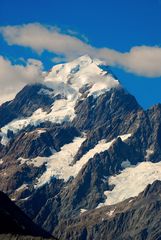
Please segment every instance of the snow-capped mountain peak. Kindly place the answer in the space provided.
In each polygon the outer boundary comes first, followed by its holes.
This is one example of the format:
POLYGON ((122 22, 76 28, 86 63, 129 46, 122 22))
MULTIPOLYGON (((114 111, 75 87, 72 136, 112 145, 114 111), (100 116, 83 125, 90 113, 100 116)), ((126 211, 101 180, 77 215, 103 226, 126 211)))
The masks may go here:
POLYGON ((119 83, 117 79, 109 72, 108 68, 103 61, 94 58, 93 60, 89 55, 84 55, 71 62, 63 64, 59 64, 53 67, 45 79, 45 83, 49 84, 55 88, 55 85, 59 86, 62 85, 64 89, 65 87, 69 89, 69 88, 74 90, 73 94, 75 91, 79 93, 81 88, 87 86, 89 91, 88 95, 98 94, 100 95, 102 91, 106 91, 113 87, 118 87, 119 83))
POLYGON ((112 88, 116 88, 120 86, 119 82, 110 72, 108 68, 103 61, 97 59, 93 59, 87 55, 84 55, 71 62, 57 65, 53 67, 49 73, 44 80, 44 88, 39 90, 38 95, 43 96, 48 96, 51 102, 50 107, 50 111, 47 112, 43 110, 41 105, 30 116, 12 121, 2 128, 0 135, 2 138, 0 143, 5 145, 8 143, 8 139, 7 134, 9 129, 14 133, 18 132, 29 125, 36 126, 43 122, 48 121, 56 123, 68 122, 72 122, 76 116, 75 108, 77 103, 81 100, 83 100, 91 95, 95 98, 99 97, 99 96, 112 88))
POLYGON ((31 218, 61 239, 87 239, 89 235, 93 239, 107 239, 124 239, 129 236, 136 239, 155 239, 155 236, 160 236, 158 225, 153 235, 147 235, 150 231, 149 225, 156 227, 156 219, 160 223, 160 213, 158 209, 161 209, 161 185, 159 181, 150 188, 148 184, 161 179, 161 164, 160 160, 161 152, 161 140, 160 136, 161 124, 161 103, 144 112, 134 97, 121 87, 118 81, 103 62, 85 55, 71 62, 54 66, 45 78, 43 84, 31 84, 24 87, 13 100, 0 106, 0 174, 1 190, 6 192, 10 197, 28 213, 31 218), (121 218, 124 226, 119 231, 121 218), (113 235, 113 229, 116 229, 117 238, 113 235), (130 226, 134 225, 135 232, 130 226), (151 223, 143 225, 146 221, 151 223), (145 192, 140 193, 146 188, 145 192), (113 227, 111 231, 111 222, 113 227), (136 235, 140 230, 140 234, 136 235))

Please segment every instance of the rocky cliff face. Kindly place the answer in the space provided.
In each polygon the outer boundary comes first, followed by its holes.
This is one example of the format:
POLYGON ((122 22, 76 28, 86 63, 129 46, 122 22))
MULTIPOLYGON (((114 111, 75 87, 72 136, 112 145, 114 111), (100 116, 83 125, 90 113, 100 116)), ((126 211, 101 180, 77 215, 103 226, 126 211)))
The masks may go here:
POLYGON ((0 239, 23 239, 27 238, 34 239, 34 235, 36 237, 47 239, 55 239, 52 236, 43 230, 31 221, 14 203, 12 203, 10 199, 2 192, 0 192, 0 216, 1 220, 0 229, 0 239), (16 237, 17 234, 17 238, 16 237))
POLYGON ((156 181, 152 184, 147 186, 145 190, 141 193, 137 197, 126 200, 123 202, 118 204, 89 211, 83 213, 78 217, 70 219, 66 221, 62 221, 59 228, 55 230, 59 236, 63 239, 110 239, 123 240, 136 239, 159 240, 161 237, 160 221, 161 205, 161 201, 160 197, 161 189, 161 181, 156 181), (67 230, 64 232, 64 228, 67 230))
MULTIPOLYGON (((66 239, 98 239, 98 235, 105 239, 151 239, 156 239, 152 236, 159 233, 152 228, 152 222, 145 221, 145 228, 151 229, 152 233, 142 228, 132 229, 132 223, 142 217, 142 207, 145 207, 145 199, 140 200, 142 195, 138 195, 150 184, 157 180, 161 180, 160 164, 161 146, 161 105, 159 104, 146 111, 141 108, 134 97, 124 90, 116 78, 101 61, 84 56, 70 63, 55 66, 45 79, 43 84, 35 84, 25 87, 13 100, 0 106, 0 124, 1 128, 0 135, 0 172, 1 190, 7 193, 20 207, 29 216, 38 224, 57 236, 66 239), (128 199, 133 197, 140 210, 133 215, 133 205, 128 199), (112 214, 113 206, 120 210, 114 219, 112 214), (106 211, 110 212, 106 221, 102 220, 106 211), (125 207, 128 212, 128 216, 124 215, 125 207), (131 228, 125 228, 126 222, 131 228), (109 232, 108 238, 104 237, 109 232), (64 226, 68 229, 63 231, 64 226), (129 230, 131 235, 127 235, 129 230), (96 223, 99 218, 99 224, 96 223)), ((150 204, 144 212, 149 213, 150 204)), ((161 225, 156 221, 157 226, 161 225)), ((155 206, 153 214, 155 214, 155 206)))

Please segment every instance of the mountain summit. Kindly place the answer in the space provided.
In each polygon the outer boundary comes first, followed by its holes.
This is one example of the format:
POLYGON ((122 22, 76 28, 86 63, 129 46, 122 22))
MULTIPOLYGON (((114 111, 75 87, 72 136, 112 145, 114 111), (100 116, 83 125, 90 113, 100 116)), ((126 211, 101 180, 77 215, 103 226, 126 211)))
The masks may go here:
POLYGON ((86 89, 88 96, 94 94, 101 94, 101 92, 105 92, 113 87, 118 87, 119 83, 117 79, 111 74, 109 69, 104 62, 97 59, 93 59, 87 55, 85 55, 69 63, 64 64, 60 64, 53 67, 45 79, 45 82, 49 82, 53 84, 53 88, 54 88, 58 87, 58 91, 63 88, 64 92, 66 89, 66 97, 72 98, 71 94, 75 96, 74 92, 77 96, 82 92, 80 91, 83 87, 85 92, 86 89))

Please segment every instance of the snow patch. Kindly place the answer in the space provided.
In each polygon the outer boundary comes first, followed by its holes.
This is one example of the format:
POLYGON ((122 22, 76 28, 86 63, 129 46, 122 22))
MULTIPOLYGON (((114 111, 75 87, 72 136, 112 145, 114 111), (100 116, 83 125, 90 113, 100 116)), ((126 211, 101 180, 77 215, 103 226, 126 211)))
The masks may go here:
POLYGON ((17 187, 16 192, 23 190, 28 188, 28 185, 27 184, 23 184, 18 188, 17 187))
POLYGON ((31 159, 27 159, 21 158, 17 159, 20 160, 20 164, 26 164, 31 166, 32 165, 35 167, 40 167, 44 164, 46 164, 47 160, 47 159, 43 157, 39 157, 38 155, 38 157, 31 159))
MULTIPOLYGON (((99 141, 97 145, 92 149, 84 155, 83 154, 82 158, 73 165, 71 165, 77 152, 81 145, 85 140, 87 138, 83 137, 76 137, 73 141, 72 143, 67 144, 63 146, 59 152, 55 152, 52 156, 44 158, 39 157, 35 159, 31 159, 30 162, 33 163, 38 159, 39 159, 39 163, 46 163, 46 170, 41 176, 38 180, 37 187, 39 187, 46 183, 50 181, 50 180, 53 176, 60 179, 64 179, 66 181, 71 177, 76 177, 79 172, 82 168, 89 160, 89 159, 94 157, 95 154, 102 152, 109 149, 109 148, 113 143, 116 139, 114 139, 110 142, 106 142, 106 140, 103 140, 99 141)), ((127 135, 123 135, 119 136, 120 138, 125 140, 131 136, 131 134, 125 134, 127 135)))
POLYGON ((109 212, 105 213, 110 217, 111 217, 115 211, 115 208, 109 212))
POLYGON ((80 209, 80 214, 81 214, 87 211, 87 209, 80 209))
POLYGON ((63 179, 66 181, 72 176, 74 176, 77 174, 78 170, 78 168, 76 173, 76 169, 71 166, 71 164, 79 148, 83 142, 87 138, 76 137, 73 141, 72 143, 67 144, 62 147, 60 151, 55 153, 55 154, 50 157, 46 158, 42 158, 45 159, 41 161, 46 161, 46 170, 41 176, 38 180, 36 187, 39 187, 50 181, 50 180, 53 176, 58 178, 63 179))
POLYGON ((46 131, 45 129, 37 129, 35 130, 38 135, 40 135, 47 132, 46 131))
POLYGON ((110 177, 109 180, 109 184, 111 185, 115 185, 115 186, 112 191, 105 191, 104 194, 105 194, 107 198, 105 202, 98 205, 98 207, 115 204, 129 198, 133 197, 138 196, 138 194, 144 190, 148 184, 152 184, 155 180, 161 180, 161 162, 156 163, 148 162, 142 162, 134 167, 134 166, 126 168, 119 174, 115 176, 110 177))
POLYGON ((0 143, 4 146, 6 146, 9 140, 9 138, 7 136, 8 129, 7 132, 3 132, 1 128, 1 130, 0 135, 1 139, 0 143))
POLYGON ((16 201, 16 198, 11 198, 11 199, 13 202, 16 201))
POLYGON ((29 132, 26 132, 25 135, 29 135, 34 133, 38 134, 37 135, 38 138, 41 134, 46 133, 46 129, 42 129, 44 128, 40 129, 37 129, 33 131, 29 132))
POLYGON ((25 198, 21 198, 21 201, 26 201, 31 197, 29 196, 25 198))
POLYGON ((127 139, 131 137, 131 133, 128 134, 120 135, 116 138, 119 138, 120 137, 122 141, 126 141, 127 139))

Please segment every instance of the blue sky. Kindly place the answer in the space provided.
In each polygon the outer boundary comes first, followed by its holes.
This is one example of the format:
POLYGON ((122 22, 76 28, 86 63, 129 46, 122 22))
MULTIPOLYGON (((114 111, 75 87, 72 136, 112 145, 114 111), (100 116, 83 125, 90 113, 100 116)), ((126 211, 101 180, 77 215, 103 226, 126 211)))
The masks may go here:
MULTIPOLYGON (((0 26, 12 26, 33 23, 39 23, 43 26, 57 26, 63 34, 71 35, 97 49, 104 48, 115 50, 120 53, 130 52, 130 49, 137 46, 144 46, 160 48, 161 42, 161 32, 160 28, 161 18, 161 0, 118 0, 82 1, 63 0, 59 1, 51 0, 0 0, 0 26)), ((111 67, 113 71, 117 76, 124 86, 127 89, 134 95, 142 106, 146 108, 161 101, 161 74, 149 74, 151 73, 146 74, 146 67, 140 74, 140 70, 138 66, 134 70, 133 66, 128 67, 123 64, 121 67, 116 64, 111 67)), ((45 50, 40 53, 30 46, 23 46, 12 41, 9 46, 6 39, 3 34, 0 37, 0 55, 10 60, 12 64, 20 64, 20 58, 24 58, 26 60, 30 58, 41 60, 47 71, 54 64, 52 60, 55 55, 54 51, 45 50)), ((152 65, 155 64, 153 60, 152 65)))

